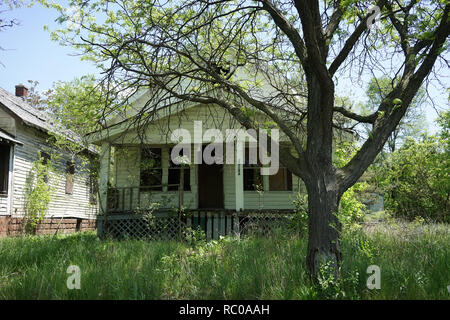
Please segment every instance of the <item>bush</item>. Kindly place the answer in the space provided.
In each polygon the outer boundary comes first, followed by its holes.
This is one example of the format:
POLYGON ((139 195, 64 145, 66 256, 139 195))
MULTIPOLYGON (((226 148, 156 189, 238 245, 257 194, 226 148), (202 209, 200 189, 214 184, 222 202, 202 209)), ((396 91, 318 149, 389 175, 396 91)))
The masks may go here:
POLYGON ((449 207, 450 185, 449 173, 448 141, 438 137, 424 135, 419 141, 409 140, 397 151, 391 154, 382 167, 377 178, 385 196, 385 207, 392 212, 393 216, 413 220, 417 217, 442 222, 450 222, 449 207))
MULTIPOLYGON (((362 194, 368 189, 368 183, 359 181, 345 191, 341 198, 337 215, 340 222, 344 228, 349 227, 353 227, 358 223, 362 221, 365 213, 367 210, 366 206, 363 202, 362 194)), ((345 166, 352 157, 356 154, 358 147, 354 142, 346 141, 340 141, 337 146, 334 162, 335 165, 340 168, 345 166)))
POLYGON ((297 198, 293 201, 294 207, 294 214, 290 217, 289 226, 290 228, 298 233, 303 236, 307 234, 308 228, 308 199, 307 195, 302 195, 304 194, 297 193, 297 198))
POLYGON ((339 210, 337 215, 340 221, 343 226, 352 226, 362 221, 367 210, 366 205, 361 202, 359 194, 367 190, 368 184, 364 182, 359 182, 347 190, 342 196, 340 202, 339 210))

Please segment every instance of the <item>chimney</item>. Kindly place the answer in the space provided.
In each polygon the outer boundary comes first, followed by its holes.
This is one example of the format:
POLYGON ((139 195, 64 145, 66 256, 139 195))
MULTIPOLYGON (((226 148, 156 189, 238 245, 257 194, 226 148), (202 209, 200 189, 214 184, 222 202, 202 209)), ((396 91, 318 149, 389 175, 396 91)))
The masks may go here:
POLYGON ((26 98, 28 93, 28 89, 25 85, 21 84, 15 86, 15 95, 18 97, 26 98))

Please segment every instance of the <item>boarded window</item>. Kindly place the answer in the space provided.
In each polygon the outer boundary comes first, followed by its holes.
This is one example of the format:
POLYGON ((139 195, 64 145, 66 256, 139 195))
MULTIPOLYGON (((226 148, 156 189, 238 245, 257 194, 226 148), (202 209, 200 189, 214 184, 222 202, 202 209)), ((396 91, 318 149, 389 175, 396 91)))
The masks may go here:
POLYGON ((161 152, 161 148, 155 148, 143 147, 141 150, 140 187, 152 187, 149 189, 153 190, 162 191, 162 169, 161 152))
POLYGON ((272 191, 292 191, 292 175, 290 171, 286 168, 279 168, 278 172, 274 175, 270 175, 269 178, 269 190, 272 191))
POLYGON ((9 145, 5 144, 0 144, 0 196, 2 195, 4 196, 8 194, 9 174, 9 170, 10 152, 11 148, 9 145))
MULTIPOLYGON (((171 157, 170 157, 172 149, 170 149, 169 152, 169 159, 168 182, 168 190, 171 191, 178 190, 178 186, 176 185, 180 184, 180 172, 182 168, 180 165, 175 165, 177 164, 173 163, 171 157)), ((191 190, 190 183, 190 167, 188 166, 184 166, 183 168, 184 176, 184 180, 183 187, 185 191, 189 191, 191 190)), ((184 156, 183 150, 182 149, 179 155, 184 156)))
POLYGON ((244 182, 244 190, 247 191, 257 190, 263 189, 263 180, 260 171, 261 165, 259 161, 258 156, 257 149, 245 148, 245 154, 244 173, 243 184, 244 182), (250 159, 253 151, 255 156, 255 159, 250 159))
POLYGON ((66 164, 66 186, 65 190, 66 194, 73 194, 74 179, 75 169, 75 165, 73 161, 67 161, 66 164))

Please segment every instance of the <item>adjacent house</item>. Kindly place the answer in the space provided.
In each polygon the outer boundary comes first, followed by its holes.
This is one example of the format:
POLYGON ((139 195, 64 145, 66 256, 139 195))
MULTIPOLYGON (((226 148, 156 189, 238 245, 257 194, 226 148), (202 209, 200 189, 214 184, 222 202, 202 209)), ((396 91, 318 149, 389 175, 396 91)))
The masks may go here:
MULTIPOLYGON (((33 163, 37 161, 51 162, 52 169, 45 178, 51 191, 51 199, 44 219, 38 226, 36 232, 40 234, 60 232, 71 232, 79 230, 95 229, 97 212, 96 189, 96 182, 87 169, 85 162, 65 151, 56 149, 47 142, 52 133, 57 132, 64 134, 71 139, 76 139, 76 135, 68 131, 61 131, 53 122, 51 116, 29 105, 26 101, 28 89, 23 85, 18 85, 14 95, 0 87, 0 235, 12 235, 22 233, 27 214, 27 186, 32 178, 32 171, 33 163)), ((88 156, 96 157, 94 149, 84 151, 88 156)))

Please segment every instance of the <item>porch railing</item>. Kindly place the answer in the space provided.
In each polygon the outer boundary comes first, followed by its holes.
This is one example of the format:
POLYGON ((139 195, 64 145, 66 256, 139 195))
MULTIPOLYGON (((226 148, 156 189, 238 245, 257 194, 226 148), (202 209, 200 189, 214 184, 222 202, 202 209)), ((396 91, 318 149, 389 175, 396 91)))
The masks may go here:
POLYGON ((144 186, 134 187, 117 187, 109 188, 107 195, 108 199, 107 204, 107 214, 109 215, 138 213, 148 211, 155 203, 159 204, 158 210, 181 209, 183 197, 179 195, 184 190, 180 190, 179 184, 167 184, 165 185, 144 186), (164 187, 174 187, 178 188, 178 196, 176 200, 174 201, 173 197, 161 194, 164 187))

